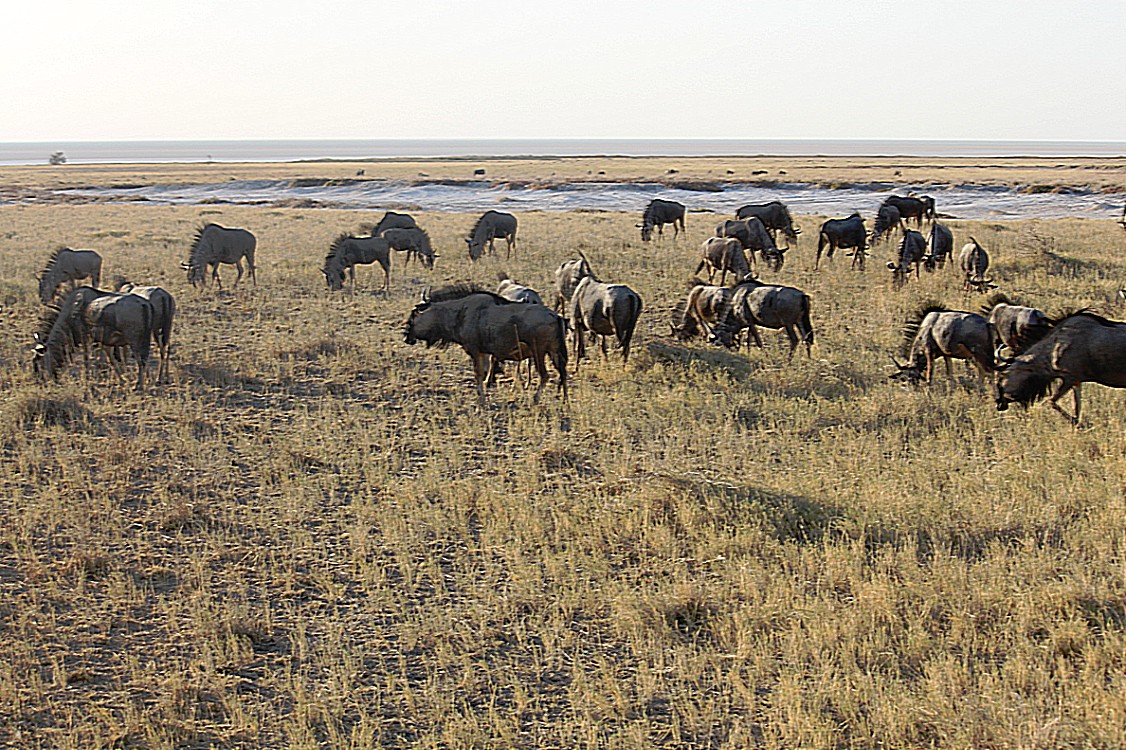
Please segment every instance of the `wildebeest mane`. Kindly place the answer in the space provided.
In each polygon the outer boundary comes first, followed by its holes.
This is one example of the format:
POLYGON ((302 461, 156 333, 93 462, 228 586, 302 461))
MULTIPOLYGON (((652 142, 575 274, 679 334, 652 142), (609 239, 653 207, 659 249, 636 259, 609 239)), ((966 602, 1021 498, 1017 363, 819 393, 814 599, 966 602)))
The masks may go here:
POLYGON ((980 314, 987 319, 995 307, 1000 304, 1011 305, 1019 305, 1020 303, 1014 301, 1006 294, 1002 292, 996 292, 988 297, 980 309, 980 314))
POLYGON ((213 226, 219 226, 212 223, 198 225, 189 253, 188 264, 193 266, 193 261, 196 259, 204 234, 208 227, 213 226))
POLYGON ((451 301, 461 299, 474 294, 483 294, 491 297, 499 304, 520 304, 502 297, 494 292, 474 284, 465 283, 445 286, 431 293, 426 300, 430 303, 435 303, 451 301))
POLYGON ((900 355, 906 358, 910 356, 911 350, 921 325, 926 316, 933 312, 945 312, 950 311, 945 306, 935 302, 926 302, 907 320, 902 329, 902 335, 900 355))
POLYGON ((343 232, 332 243, 325 259, 325 268, 327 269, 332 259, 337 258, 343 246, 346 241, 354 238, 349 233, 343 232))
POLYGON ((487 214, 482 214, 477 220, 470 231, 468 235, 468 239, 473 239, 485 218, 487 214))
POLYGON ((58 260, 59 254, 68 249, 65 245, 60 245, 53 250, 53 251, 39 276, 40 279, 46 277, 54 267, 58 260))
POLYGON ((57 366, 64 364, 68 360, 69 350, 67 336, 68 331, 61 327, 57 326, 63 307, 52 303, 40 317, 37 331, 35 333, 37 343, 41 344, 48 350, 51 359, 57 366))

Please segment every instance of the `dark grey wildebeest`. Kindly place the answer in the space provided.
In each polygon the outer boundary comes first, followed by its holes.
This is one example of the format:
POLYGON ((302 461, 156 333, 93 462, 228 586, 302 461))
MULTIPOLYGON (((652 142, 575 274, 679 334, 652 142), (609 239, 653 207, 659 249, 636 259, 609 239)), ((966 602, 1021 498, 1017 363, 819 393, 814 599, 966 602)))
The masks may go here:
POLYGON ((859 212, 855 212, 845 219, 829 219, 820 226, 818 245, 815 266, 815 270, 819 268, 819 264, 823 250, 827 249, 826 258, 830 260, 837 248, 853 249, 852 267, 863 271, 867 247, 867 237, 864 222, 859 212))
POLYGON ((1048 334, 1055 322, 1039 309, 1015 304, 1003 294, 993 294, 981 308, 981 314, 987 318, 993 332, 992 345, 996 353, 1002 348, 1007 349, 1010 356, 1018 355, 1048 334))
POLYGON ((495 253, 494 242, 495 238, 504 238, 506 242, 506 260, 510 257, 516 245, 517 219, 513 215, 493 210, 489 210, 479 218, 465 240, 467 244, 470 259, 474 261, 482 256, 486 242, 491 255, 495 253))
POLYGON ((383 237, 354 237, 344 232, 334 240, 326 257, 322 272, 330 289, 336 292, 344 287, 346 274, 350 277, 352 291, 355 292, 355 265, 379 263, 383 270, 385 277, 382 289, 385 291, 389 289, 391 263, 390 259, 391 247, 389 241, 383 237))
POLYGON ((582 278, 593 275, 590 264, 583 253, 579 251, 579 258, 563 262, 557 268, 555 272, 555 283, 556 295, 555 310, 560 313, 568 310, 575 289, 582 278))
POLYGON ((871 238, 870 245, 875 245, 885 239, 889 239, 893 230, 898 229, 903 230, 904 228, 898 209, 892 205, 881 205, 878 210, 871 238))
POLYGON ((652 231, 655 226, 658 236, 663 237, 663 225, 672 223, 674 230, 674 240, 678 235, 680 231, 686 231, 685 225, 686 207, 678 202, 656 198, 650 201, 643 213, 642 222, 636 226, 641 228, 641 239, 648 242, 652 237, 652 231))
POLYGON ((219 289, 223 289, 219 272, 219 264, 234 264, 238 272, 234 285, 236 289, 244 273, 242 261, 245 257, 248 272, 252 282, 256 285, 255 253, 256 247, 256 238, 250 231, 239 228, 225 228, 212 222, 198 228, 190 252, 188 261, 180 265, 187 271, 188 281, 194 286, 201 285, 206 287, 208 268, 219 289))
POLYGON ((810 297, 804 292, 793 287, 764 284, 753 278, 734 287, 728 306, 720 314, 712 337, 713 341, 729 348, 737 348, 740 333, 744 328, 748 329, 747 341, 748 347, 752 340, 759 347, 764 346, 756 328, 783 329, 790 342, 789 358, 792 359, 794 352, 800 343, 804 343, 809 357, 814 339, 810 313, 811 304, 810 297))
POLYGON ((69 362, 73 349, 77 346, 99 345, 107 351, 109 361, 120 380, 125 381, 115 350, 128 347, 136 356, 139 364, 136 390, 142 390, 152 341, 153 309, 148 300, 136 295, 105 292, 89 287, 79 287, 68 294, 60 305, 51 307, 49 311, 41 320, 40 328, 34 335, 35 342, 33 363, 34 373, 43 378, 57 378, 62 368, 69 362))
POLYGON ((964 291, 976 291, 984 293, 992 286, 992 278, 986 278, 984 274, 988 268, 990 260, 988 254, 972 236, 969 241, 962 249, 959 258, 959 263, 964 275, 963 287, 964 291))
POLYGON ((500 296, 510 301, 531 304, 543 304, 541 297, 534 289, 517 283, 510 279, 507 273, 501 272, 498 275, 498 288, 496 293, 500 296))
POLYGON ((674 314, 674 321, 671 325, 673 335, 680 340, 685 341, 702 334, 710 339, 714 334, 714 327, 719 321, 720 315, 729 306, 733 292, 729 287, 707 285, 697 280, 683 302, 674 314))
POLYGON ((892 358, 899 370, 891 378, 916 384, 922 379, 929 383, 932 378, 935 361, 941 358, 945 361, 948 376, 953 379, 950 361, 954 359, 966 360, 976 365, 983 381, 986 374, 995 370, 994 352, 991 348, 991 335, 989 325, 985 318, 974 313, 951 311, 939 306, 926 306, 904 327, 904 344, 902 354, 907 358, 907 364, 902 364, 892 358))
POLYGON ((95 288, 99 285, 102 266, 102 257, 94 250, 76 250, 60 247, 54 251, 38 278, 40 299, 43 304, 49 304, 55 297, 60 285, 69 281, 71 290, 77 287, 79 280, 90 279, 90 286, 95 288))
POLYGON ((918 279, 920 266, 921 266, 927 250, 926 241, 922 234, 915 230, 905 229, 897 251, 897 260, 893 262, 889 261, 886 266, 893 272, 893 285, 899 287, 906 283, 912 270, 918 279))
POLYGON ((381 236, 383 232, 389 229, 410 229, 417 228, 417 224, 414 218, 408 214, 387 211, 378 223, 372 228, 371 235, 376 237, 381 236))
POLYGON ((708 271, 708 277, 709 283, 714 281, 714 275, 717 270, 721 272, 720 285, 725 284, 726 275, 728 271, 732 271, 736 284, 749 277, 751 273, 742 243, 736 237, 713 237, 704 241, 701 248, 701 260, 695 271, 697 274, 706 267, 708 271))
POLYGON ((166 290, 157 286, 138 286, 120 277, 114 282, 118 293, 137 295, 149 301, 153 311, 152 336, 160 357, 157 373, 158 383, 167 375, 171 336, 176 310, 174 297, 166 290))
POLYGON ((1011 402, 1026 406, 1047 395, 1053 382, 1059 382, 1049 400, 1050 405, 1075 424, 1079 422, 1081 405, 1081 383, 1092 382, 1114 388, 1126 388, 1126 323, 1111 321, 1088 311, 1081 311, 1061 318, 1045 337, 1014 358, 999 358, 996 386, 996 402, 998 410, 1005 411, 1011 402), (1067 414, 1057 401, 1069 391, 1073 392, 1075 416, 1067 414))
POLYGON ((931 231, 929 235, 927 254, 923 259, 923 268, 928 271, 934 271, 936 267, 941 269, 945 266, 948 259, 952 257, 953 245, 953 232, 946 226, 934 221, 931 225, 931 231))
POLYGON ((935 219, 935 200, 929 196, 898 196, 892 195, 885 199, 882 205, 887 206, 893 206, 897 209, 904 224, 911 219, 915 220, 917 226, 921 226, 923 219, 935 219))
POLYGON ((429 235, 425 230, 417 227, 410 228, 392 228, 382 231, 378 236, 386 239, 393 250, 406 251, 406 258, 405 263, 409 263, 412 256, 416 256, 425 268, 432 269, 437 256, 432 247, 429 235))
POLYGON ((787 238, 787 247, 790 241, 796 242, 802 229, 794 225, 788 208, 781 201, 772 201, 764 204, 750 204, 740 207, 736 212, 736 219, 744 220, 753 217, 758 218, 770 233, 776 245, 778 244, 778 232, 787 238))
POLYGON ((767 266, 774 271, 780 271, 784 263, 784 250, 778 249, 769 233, 759 218, 751 217, 744 220, 726 220, 717 225, 715 232, 717 237, 735 237, 754 260, 754 253, 758 252, 767 266))
POLYGON ((609 284, 599 281, 591 274, 580 279, 571 298, 571 324, 574 330, 574 350, 576 365, 585 355, 585 334, 589 331, 592 337, 598 337, 602 352, 606 357, 606 336, 614 336, 622 352, 623 364, 628 362, 631 341, 642 309, 642 302, 640 296, 627 286, 620 284, 609 284))
POLYGON ((460 345, 472 359, 479 400, 484 405, 486 380, 490 380, 500 362, 532 359, 541 379, 533 399, 537 402, 549 376, 545 364, 545 358, 550 358, 559 376, 559 388, 565 400, 567 396, 567 369, 566 324, 562 317, 542 305, 512 302, 484 289, 463 285, 443 288, 432 295, 425 295, 411 312, 406 325, 405 338, 407 345, 423 341, 429 346, 460 345))

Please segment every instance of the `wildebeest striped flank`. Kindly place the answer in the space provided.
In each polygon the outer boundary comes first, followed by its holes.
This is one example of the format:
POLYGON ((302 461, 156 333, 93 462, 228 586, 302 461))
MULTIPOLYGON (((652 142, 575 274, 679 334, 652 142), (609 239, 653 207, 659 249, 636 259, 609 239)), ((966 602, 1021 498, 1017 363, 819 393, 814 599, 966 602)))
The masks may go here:
POLYGON ((642 222, 636 226, 641 228, 641 239, 648 242, 652 237, 652 229, 656 228, 659 236, 663 237, 663 225, 672 223, 674 230, 674 239, 678 236, 680 231, 685 230, 686 207, 678 202, 658 198, 650 201, 643 213, 642 222))
POLYGON ((490 210, 479 218, 465 240, 467 244, 470 259, 475 261, 481 257, 487 242, 490 254, 495 253, 494 242, 495 238, 504 238, 506 242, 506 259, 509 259, 516 246, 517 218, 511 214, 490 210))
POLYGON ((810 357, 814 334, 811 319, 811 301, 809 295, 798 289, 789 286, 769 285, 751 278, 733 288, 729 303, 721 312, 712 337, 715 342, 729 348, 737 348, 740 331, 748 328, 748 346, 752 339, 759 348, 763 346, 757 327, 784 330, 790 342, 789 358, 792 359, 794 352, 800 343, 804 343, 810 357))
POLYGON ((386 239, 393 250, 406 251, 406 258, 405 263, 409 263, 412 256, 417 256, 425 268, 432 269, 437 255, 433 250, 428 232, 415 226, 411 228, 391 228, 385 230, 377 236, 386 239))
POLYGON ((244 257, 247 264, 247 271, 252 281, 256 286, 256 272, 255 261, 256 237, 247 230, 239 228, 226 228, 214 223, 210 223, 198 228, 190 252, 188 261, 180 265, 187 271, 188 281, 194 286, 207 284, 207 272, 209 268, 218 288, 222 289, 221 279, 219 273, 219 264, 234 264, 238 272, 234 285, 236 289, 244 273, 242 263, 244 257))
POLYGON ((975 364, 983 381, 986 373, 994 371, 995 362, 988 322, 982 316, 972 313, 948 310, 940 305, 926 305, 904 326, 903 353, 907 359, 907 364, 902 364, 892 358, 899 370, 891 378, 916 383, 922 378, 929 383, 932 379, 934 363, 939 357, 944 360, 948 375, 952 380, 951 359, 967 360, 975 364))
POLYGON ((829 219, 820 226, 815 268, 818 269, 822 253, 827 247, 826 258, 830 260, 837 248, 854 248, 852 267, 863 271, 867 247, 867 238, 863 219, 859 212, 855 212, 845 219, 829 219))
POLYGON ((326 257, 322 272, 330 289, 336 292, 344 287, 346 275, 351 279, 351 290, 355 292, 355 265, 379 263, 385 275, 383 290, 389 290, 390 274, 390 243, 384 237, 355 237, 344 232, 334 240, 326 257))
POLYGON ((99 287, 102 264, 102 257, 94 250, 77 250, 61 247, 54 250, 38 279, 39 294, 42 304, 48 304, 54 299, 59 286, 67 281, 73 290, 81 279, 89 279, 91 287, 99 287))

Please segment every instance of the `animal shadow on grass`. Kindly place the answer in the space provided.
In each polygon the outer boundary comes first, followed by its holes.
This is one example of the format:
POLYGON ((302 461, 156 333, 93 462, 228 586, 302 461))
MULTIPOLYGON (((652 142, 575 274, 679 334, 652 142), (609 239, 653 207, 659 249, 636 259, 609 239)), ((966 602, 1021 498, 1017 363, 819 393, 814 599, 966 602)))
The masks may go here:
POLYGON ((889 525, 868 526, 863 532, 863 540, 868 556, 873 559, 882 551, 890 547, 898 549, 910 544, 915 548, 917 561, 923 565, 930 565, 938 553, 943 552, 962 561, 973 563, 984 560, 990 548, 999 545, 1016 550, 1031 546, 1041 548, 1057 548, 1063 545, 1063 529, 1041 524, 1031 526, 1014 525, 997 528, 984 528, 972 530, 937 528, 899 528, 889 525))

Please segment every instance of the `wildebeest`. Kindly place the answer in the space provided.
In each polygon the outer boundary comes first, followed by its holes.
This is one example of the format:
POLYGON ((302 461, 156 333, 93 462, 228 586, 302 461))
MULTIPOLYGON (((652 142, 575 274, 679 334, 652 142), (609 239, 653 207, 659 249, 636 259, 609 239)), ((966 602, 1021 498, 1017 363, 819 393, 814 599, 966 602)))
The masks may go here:
POLYGON ((118 293, 137 295, 149 301, 153 311, 152 336, 160 357, 157 373, 158 382, 167 375, 171 334, 176 310, 174 297, 166 290, 157 286, 138 286, 120 277, 114 281, 118 293))
POLYGON ((470 259, 475 261, 481 257, 487 242, 490 254, 495 253, 494 242, 495 238, 504 238, 506 242, 506 259, 508 259, 516 245, 517 219, 513 215, 493 210, 489 210, 479 218, 465 240, 467 244, 470 259))
POLYGON ((965 245, 961 251, 959 259, 960 266, 964 274, 963 290, 968 291, 976 290, 984 293, 987 289, 991 288, 992 278, 985 278, 985 273, 989 265, 989 255, 972 236, 970 242, 965 245))
POLYGON ((904 328, 904 343, 903 352, 908 364, 902 364, 892 358, 899 369, 891 378, 916 383, 922 378, 929 383, 932 379, 934 363, 940 356, 944 360, 949 378, 953 378, 950 360, 955 359, 967 360, 976 365, 982 379, 996 367, 988 322, 982 316, 972 313, 947 310, 940 306, 931 305, 923 308, 904 328))
POLYGON ((602 352, 606 356, 606 336, 615 336, 622 353, 623 363, 628 362, 631 341, 642 309, 642 302, 640 296, 627 286, 620 284, 607 284, 598 280, 591 274, 580 279, 571 298, 571 324, 574 330, 574 350, 576 365, 585 355, 584 334, 588 331, 599 338, 602 352))
POLYGON ((472 359, 479 400, 484 405, 486 380, 499 362, 532 359, 541 378, 534 399, 537 403, 548 377, 544 358, 550 358, 559 376, 559 388, 565 400, 567 396, 567 369, 566 324, 562 317, 542 305, 516 303, 474 286, 457 285, 443 288, 432 295, 425 295, 410 313, 405 332, 406 343, 412 345, 421 340, 429 346, 445 346, 452 343, 460 345, 472 359))
POLYGON ((981 309, 981 314, 987 317, 993 333, 992 345, 996 353, 1002 347, 1008 350, 1010 357, 1019 354, 1048 334, 1055 323, 1042 311, 1035 308, 1013 304, 1004 294, 993 294, 981 309))
POLYGON ((932 223, 929 238, 927 254, 924 258, 923 265, 925 270, 932 271, 936 268, 943 268, 952 254, 953 246, 953 233, 949 228, 936 221, 932 223))
POLYGON ((748 251, 753 261, 755 251, 759 253, 768 267, 775 271, 780 271, 784 263, 784 251, 778 248, 763 224, 758 218, 752 217, 744 220, 726 220, 717 225, 715 232, 717 237, 732 237, 738 239, 744 249, 748 251))
POLYGON ((1114 388, 1126 388, 1126 323, 1111 321, 1088 311, 1081 311, 1061 318, 1045 337, 1014 358, 1000 358, 996 383, 996 402, 998 410, 1005 411, 1011 402, 1027 406, 1046 395, 1053 381, 1060 381, 1048 403, 1076 425, 1079 421, 1081 404, 1081 383, 1092 382, 1114 388), (1068 415, 1057 401, 1069 391, 1073 392, 1075 415, 1068 415))
POLYGON ((912 196, 899 196, 891 195, 884 200, 882 206, 894 206, 898 211, 904 224, 911 219, 915 220, 917 226, 921 226, 923 219, 935 219, 935 200, 929 196, 916 197, 912 196))
POLYGON ((563 262, 557 268, 555 272, 555 285, 556 293, 555 310, 560 313, 567 310, 575 289, 582 278, 593 274, 590 264, 583 253, 579 251, 579 258, 563 262))
POLYGON ((635 225, 641 228, 641 240, 648 241, 652 238, 652 228, 656 227, 659 236, 663 236, 663 225, 672 224, 674 228, 674 239, 678 236, 679 232, 685 229, 685 223, 686 207, 677 202, 657 198, 650 201, 643 213, 642 223, 635 225))
POLYGON ((781 201, 772 201, 764 204, 750 204, 740 207, 736 212, 736 219, 744 220, 753 217, 758 218, 770 233, 776 245, 778 241, 777 236, 780 231, 787 239, 787 246, 790 241, 797 241, 801 229, 794 225, 788 208, 781 201))
POLYGON ((709 338, 714 334, 714 326, 718 323, 720 315, 729 305, 733 292, 729 287, 705 285, 697 280, 688 294, 686 299, 678 308, 674 316, 674 321, 671 325, 673 335, 680 340, 688 340, 702 333, 709 338))
POLYGON ((913 268, 917 278, 919 274, 919 269, 926 254, 926 241, 922 234, 914 230, 905 229, 904 234, 897 251, 897 262, 887 262, 887 266, 893 273, 893 285, 900 286, 905 284, 913 268))
POLYGON ((188 281, 194 286, 201 285, 206 287, 208 267, 212 269, 211 276, 221 290, 222 286, 219 271, 220 264, 234 264, 238 272, 234 285, 236 289, 243 274, 242 259, 246 258, 248 274, 256 286, 255 256, 256 238, 252 233, 244 229, 236 228, 225 228, 212 222, 198 228, 187 262, 180 265, 187 271, 188 281))
POLYGON ((889 237, 892 231, 896 229, 904 229, 898 209, 893 205, 881 205, 879 208, 872 233, 871 244, 874 245, 889 237))
POLYGON ((76 288, 79 280, 89 278, 91 286, 96 288, 99 284, 103 258, 94 250, 72 250, 61 246, 54 251, 39 276, 39 294, 42 304, 48 304, 54 299, 59 286, 65 282, 70 282, 71 289, 76 288))
POLYGON ((109 361, 120 379, 124 379, 118 361, 113 352, 115 348, 129 347, 137 357, 139 364, 136 390, 143 390, 145 372, 150 354, 154 310, 148 300, 136 295, 105 292, 89 287, 79 287, 68 294, 60 305, 51 307, 49 311, 41 320, 40 328, 35 335, 33 369, 42 378, 57 378, 59 373, 69 360, 73 346, 96 344, 107 350, 109 361))
POLYGON ((824 222, 820 227, 815 269, 819 268, 822 251, 827 247, 826 259, 831 259, 837 248, 854 248, 852 266, 863 271, 865 255, 867 248, 867 237, 863 219, 859 212, 855 212, 845 219, 830 219, 824 222))
POLYGON ((529 287, 518 284, 509 278, 507 274, 502 272, 498 274, 499 285, 496 293, 500 296, 510 301, 531 304, 543 304, 541 297, 537 292, 529 287))
POLYGON ((334 240, 326 257, 322 272, 330 289, 336 291, 343 288, 347 272, 351 279, 353 293, 355 289, 355 266, 359 264, 370 264, 378 262, 384 271, 385 276, 383 290, 389 289, 390 273, 390 257, 391 249, 389 241, 383 237, 354 237, 344 232, 334 240))
POLYGON ((721 312, 712 337, 714 341, 731 349, 738 345, 739 333, 745 328, 749 329, 747 340, 749 346, 752 339, 759 348, 763 346, 757 327, 784 330, 790 342, 789 358, 792 359, 794 352, 800 343, 804 343, 809 357, 814 338, 810 314, 811 301, 806 293, 793 287, 765 284, 752 278, 734 287, 729 303, 721 312))
POLYGON ((384 231, 390 229, 408 229, 417 228, 417 224, 414 218, 408 214, 387 211, 375 227, 371 230, 371 236, 379 237, 384 231))
POLYGON ((717 270, 721 272, 720 284, 724 285, 727 271, 731 271, 735 278, 735 283, 739 283, 750 275, 750 269, 740 240, 734 237, 713 237, 704 241, 701 248, 701 260, 695 271, 697 274, 706 267, 708 271, 709 282, 714 281, 714 275, 717 270))
POLYGON ((409 263, 412 256, 417 256, 425 268, 432 269, 437 255, 433 251, 428 233, 420 228, 415 227, 411 228, 392 228, 384 230, 379 236, 387 240, 390 246, 394 250, 407 252, 405 263, 409 263))

